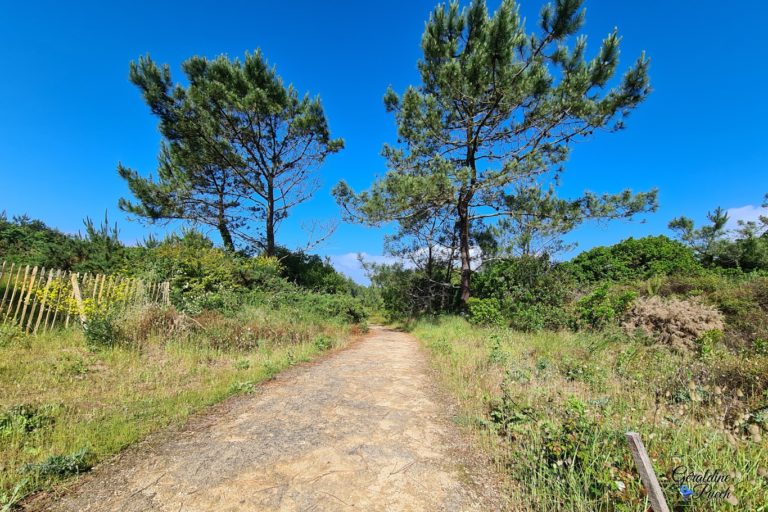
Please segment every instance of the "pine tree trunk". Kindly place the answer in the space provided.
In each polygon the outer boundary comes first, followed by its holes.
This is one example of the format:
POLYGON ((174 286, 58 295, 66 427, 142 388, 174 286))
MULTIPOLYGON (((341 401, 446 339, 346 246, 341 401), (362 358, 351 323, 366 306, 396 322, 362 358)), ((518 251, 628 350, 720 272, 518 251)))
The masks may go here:
POLYGON ((470 224, 468 208, 463 202, 459 206, 458 210, 459 238, 459 249, 461 264, 460 288, 462 308, 466 308, 467 302, 470 297, 471 263, 469 230, 470 224))
POLYGON ((220 219, 217 227, 221 237, 225 250, 233 252, 235 249, 233 239, 230 231, 225 221, 220 219))
POLYGON ((274 185, 272 180, 270 177, 267 184, 267 200, 266 223, 266 256, 275 256, 275 210, 274 185))

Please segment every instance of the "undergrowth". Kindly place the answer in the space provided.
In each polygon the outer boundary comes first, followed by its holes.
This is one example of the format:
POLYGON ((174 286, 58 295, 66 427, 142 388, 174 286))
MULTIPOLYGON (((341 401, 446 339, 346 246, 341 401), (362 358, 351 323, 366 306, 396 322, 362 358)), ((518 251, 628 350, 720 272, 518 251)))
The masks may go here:
POLYGON ((700 352, 680 352, 641 336, 633 338, 619 332, 585 333, 521 333, 498 327, 478 328, 455 316, 414 324, 413 332, 431 352, 434 363, 448 389, 455 395, 461 410, 460 422, 473 428, 481 445, 486 447, 511 482, 512 500, 522 509, 541 511, 644 511, 650 508, 624 436, 627 431, 639 431, 649 453, 672 510, 768 510, 768 451, 764 437, 768 424, 768 357, 726 350, 719 336, 703 339, 700 352), (702 490, 693 500, 683 501, 674 471, 679 467, 695 473, 718 471, 728 476, 729 482, 712 489, 728 495, 708 498, 702 490))

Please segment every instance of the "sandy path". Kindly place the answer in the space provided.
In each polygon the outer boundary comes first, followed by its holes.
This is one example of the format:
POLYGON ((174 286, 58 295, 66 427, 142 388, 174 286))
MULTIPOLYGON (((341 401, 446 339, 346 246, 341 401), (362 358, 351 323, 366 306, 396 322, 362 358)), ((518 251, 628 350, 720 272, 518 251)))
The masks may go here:
POLYGON ((426 358, 410 335, 376 327, 369 336, 350 347, 318 363, 291 370, 252 395, 235 400, 190 423, 185 429, 137 446, 95 470, 61 499, 36 504, 57 511, 250 511, 271 510, 302 511, 379 510, 386 511, 499 510, 489 476, 477 474, 465 443, 449 419, 449 410, 432 383, 426 358))

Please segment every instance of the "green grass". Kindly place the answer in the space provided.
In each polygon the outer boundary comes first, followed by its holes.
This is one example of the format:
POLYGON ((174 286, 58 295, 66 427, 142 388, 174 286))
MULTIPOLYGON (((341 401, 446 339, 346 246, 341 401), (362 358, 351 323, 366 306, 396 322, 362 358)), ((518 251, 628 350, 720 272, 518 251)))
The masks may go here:
POLYGON ((212 316, 195 320, 200 327, 193 332, 171 334, 154 332, 138 337, 135 331, 143 324, 140 317, 127 326, 127 339, 113 348, 89 349, 81 329, 76 329, 0 343, 0 510, 29 493, 55 484, 118 452, 154 431, 182 422, 192 414, 233 394, 252 392, 258 384, 293 364, 309 360, 324 350, 340 345, 350 332, 349 326, 291 313, 249 309, 232 318, 212 316))
POLYGON ((625 431, 639 431, 650 454, 669 504, 675 510, 768 510, 768 452, 765 434, 768 423, 768 357, 733 354, 720 347, 705 355, 675 353, 668 348, 617 334, 560 333, 546 332, 527 334, 509 330, 473 327, 458 317, 418 322, 412 330, 430 352, 444 384, 460 404, 461 417, 457 420, 472 429, 479 444, 490 452, 502 473, 509 477, 512 500, 518 509, 545 511, 645 511, 649 507, 624 437, 625 431), (678 465, 699 473, 716 470, 728 475, 737 504, 700 498, 684 504, 672 475, 678 465))

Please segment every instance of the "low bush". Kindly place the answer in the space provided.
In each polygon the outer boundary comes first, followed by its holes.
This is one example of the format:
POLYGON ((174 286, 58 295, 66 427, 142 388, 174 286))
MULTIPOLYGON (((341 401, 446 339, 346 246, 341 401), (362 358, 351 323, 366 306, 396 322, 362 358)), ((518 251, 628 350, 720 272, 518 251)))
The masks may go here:
POLYGON ((38 478, 46 479, 53 478, 63 478, 81 473, 89 470, 92 466, 90 453, 87 449, 83 448, 73 453, 66 455, 52 455, 42 462, 34 464, 28 464, 22 468, 22 473, 26 473, 31 474, 38 478))
POLYGON ((25 337, 24 331, 15 324, 6 324, 0 323, 0 347, 8 346, 22 341, 25 337))
POLYGON ((14 435, 22 435, 27 434, 50 425, 55 421, 55 417, 53 413, 55 407, 51 406, 39 406, 28 404, 24 404, 11 407, 0 414, 0 437, 14 435))
POLYGON ((476 298, 470 298, 467 303, 468 318, 471 323, 481 325, 500 325, 504 322, 501 312, 501 308, 498 300, 494 298, 488 298, 484 299, 476 298))
POLYGON ((576 302, 576 327, 587 327, 594 330, 602 329, 618 323, 621 317, 630 307, 637 295, 633 290, 614 290, 607 284, 601 284, 593 292, 576 302))
POLYGON ((129 339, 122 327, 117 313, 113 311, 94 311, 89 316, 83 327, 85 338, 87 343, 90 348, 95 349, 112 347, 120 345, 125 345, 129 339))

